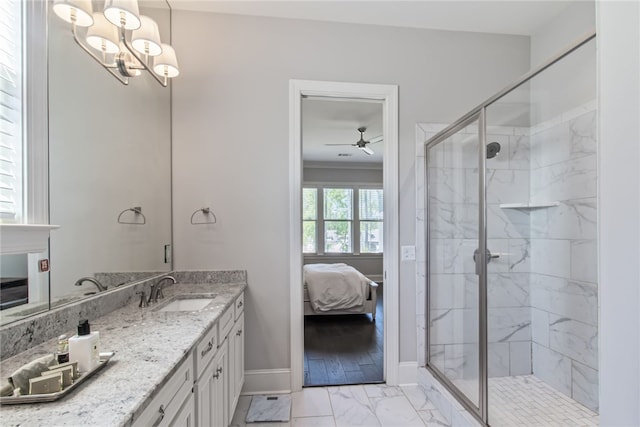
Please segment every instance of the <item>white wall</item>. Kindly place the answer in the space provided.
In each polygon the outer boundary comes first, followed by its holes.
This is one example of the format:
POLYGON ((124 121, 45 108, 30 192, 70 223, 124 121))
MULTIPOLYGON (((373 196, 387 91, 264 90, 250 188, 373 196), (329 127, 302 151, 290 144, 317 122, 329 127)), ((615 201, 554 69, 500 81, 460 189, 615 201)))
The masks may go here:
POLYGON ((531 37, 531 62, 532 68, 538 67, 548 59, 558 53, 563 48, 571 44, 583 35, 595 30, 595 0, 582 0, 574 2, 556 17, 537 30, 531 37))
MULTIPOLYGON (((559 115, 594 100, 594 83, 596 79, 596 57, 593 53, 593 47, 584 47, 572 53, 569 58, 556 64, 549 70, 537 76, 532 80, 530 88, 531 116, 531 126, 550 120, 559 115)), ((595 2, 591 0, 574 2, 555 18, 540 28, 531 38, 531 63, 533 68, 538 67, 584 36, 595 31, 595 2)))
MULTIPOLYGON (((529 69, 529 40, 525 37, 438 31, 175 11, 173 19, 174 41, 181 65, 181 76, 175 81, 173 103, 173 169, 175 269, 225 268, 247 269, 249 285, 247 296, 247 370, 290 368, 289 312, 288 195, 288 79, 298 79, 398 84, 400 93, 399 175, 400 222, 399 239, 401 245, 415 245, 415 123, 420 122, 451 122, 529 69), (219 218, 216 226, 189 226, 190 213, 203 206, 210 206, 219 218)), ((416 361, 415 263, 400 263, 400 361, 416 361)))
POLYGON ((597 7, 599 98, 599 190, 600 332, 600 423, 604 426, 640 426, 640 261, 640 186, 640 120, 640 4, 636 2, 601 1, 597 7))

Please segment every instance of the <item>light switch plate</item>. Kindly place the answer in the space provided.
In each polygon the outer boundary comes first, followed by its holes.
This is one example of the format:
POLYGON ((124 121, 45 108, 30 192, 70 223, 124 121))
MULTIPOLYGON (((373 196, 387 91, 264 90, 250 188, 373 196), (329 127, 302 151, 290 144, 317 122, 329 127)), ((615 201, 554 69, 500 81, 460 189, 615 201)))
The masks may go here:
POLYGON ((402 246, 401 249, 401 260, 404 261, 408 261, 415 260, 415 246, 402 246))
POLYGON ((170 244, 166 244, 165 246, 164 244, 164 263, 171 263, 171 246, 170 244))

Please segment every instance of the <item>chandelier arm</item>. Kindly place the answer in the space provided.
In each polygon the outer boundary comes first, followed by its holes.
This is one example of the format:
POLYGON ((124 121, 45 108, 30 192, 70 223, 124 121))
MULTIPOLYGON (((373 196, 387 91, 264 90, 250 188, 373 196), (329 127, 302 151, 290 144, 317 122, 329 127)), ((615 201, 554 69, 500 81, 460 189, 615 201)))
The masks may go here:
POLYGON ((74 19, 72 22, 72 31, 73 37, 76 43, 97 62, 102 66, 120 82, 125 85, 129 84, 128 78, 120 75, 120 74, 114 71, 117 67, 116 63, 112 64, 106 64, 96 55, 87 47, 81 42, 78 36, 77 31, 77 27, 74 19))
POLYGON ((121 44, 143 67, 147 71, 148 71, 157 82, 164 87, 167 87, 168 83, 168 79, 165 75, 164 80, 160 79, 149 67, 143 59, 139 57, 134 48, 130 45, 128 40, 126 39, 126 35, 124 27, 119 27, 119 35, 121 44))

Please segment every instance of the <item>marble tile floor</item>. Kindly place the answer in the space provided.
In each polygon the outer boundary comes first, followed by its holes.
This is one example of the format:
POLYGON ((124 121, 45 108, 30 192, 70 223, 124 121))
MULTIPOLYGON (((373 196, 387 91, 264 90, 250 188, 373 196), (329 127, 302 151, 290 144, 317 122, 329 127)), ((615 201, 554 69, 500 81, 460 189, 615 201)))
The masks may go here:
POLYGON ((532 375, 489 378, 489 422, 492 427, 529 426, 534 427, 594 427, 599 425, 599 415, 569 397, 557 391, 543 381, 532 375))
POLYGON ((252 397, 250 405, 247 414, 245 418, 246 422, 262 422, 266 421, 273 422, 287 422, 290 420, 291 412, 291 396, 287 394, 282 394, 280 395, 257 395, 252 397))
POLYGON ((291 418, 288 423, 246 423, 245 419, 253 396, 241 396, 231 423, 231 427, 309 427, 374 426, 408 426, 445 427, 449 425, 441 414, 428 399, 420 387, 416 385, 395 387, 382 384, 367 384, 363 385, 320 387, 305 388, 299 392, 292 393, 291 418))

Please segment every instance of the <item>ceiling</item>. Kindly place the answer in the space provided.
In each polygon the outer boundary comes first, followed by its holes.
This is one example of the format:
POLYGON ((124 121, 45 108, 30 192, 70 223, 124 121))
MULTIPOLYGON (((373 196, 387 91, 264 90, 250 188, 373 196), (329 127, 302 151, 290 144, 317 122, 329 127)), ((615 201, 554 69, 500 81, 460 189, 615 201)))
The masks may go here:
POLYGON ((583 0, 510 0, 495 1, 473 0, 371 1, 367 0, 341 1, 318 0, 278 1, 265 0, 257 1, 168 0, 173 9, 285 18, 405 27, 506 34, 531 35, 537 32, 539 28, 574 2, 583 0))
POLYGON ((359 127, 367 127, 363 135, 365 142, 382 135, 382 103, 375 101, 309 98, 302 98, 302 151, 304 161, 323 162, 382 163, 384 141, 369 144, 368 147, 375 153, 370 155, 352 145, 360 139, 359 127), (347 144, 343 146, 329 146, 325 144, 347 144))
MULTIPOLYGON (((531 36, 573 2, 587 0, 506 0, 498 1, 472 0, 374 1, 366 0, 344 1, 313 0, 281 1, 264 0, 259 1, 168 0, 173 9, 245 15, 363 24, 460 31, 522 35, 531 36)), ((382 105, 370 102, 306 99, 303 103, 303 160, 317 162, 382 163, 383 141, 369 146, 376 154, 369 155, 350 145, 329 147, 324 144, 335 143, 353 144, 361 138, 357 128, 361 126, 368 127, 363 139, 368 140, 382 134, 382 105)))

